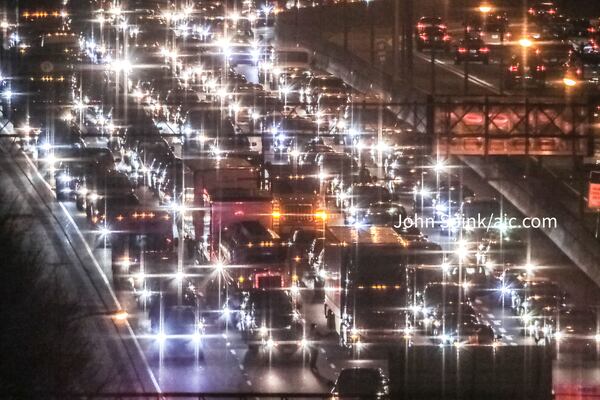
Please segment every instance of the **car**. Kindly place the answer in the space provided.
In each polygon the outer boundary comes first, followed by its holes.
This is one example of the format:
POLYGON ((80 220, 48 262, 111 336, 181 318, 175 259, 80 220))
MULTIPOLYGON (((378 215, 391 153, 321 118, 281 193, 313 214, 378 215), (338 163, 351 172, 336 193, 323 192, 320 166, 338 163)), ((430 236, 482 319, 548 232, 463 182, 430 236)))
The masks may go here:
POLYGON ((340 78, 330 75, 318 75, 312 77, 304 91, 306 103, 315 105, 318 102, 324 98, 346 102, 350 93, 350 87, 340 78))
POLYGON ((559 353, 561 352, 570 354, 577 353, 587 355, 595 358, 600 354, 599 350, 600 346, 600 334, 598 330, 598 317, 596 311, 590 308, 582 307, 570 307, 558 312, 556 317, 547 322, 550 324, 545 337, 549 341, 553 341, 559 353))
POLYGON ((442 49, 446 51, 450 51, 451 41, 451 37, 448 32, 447 27, 440 17, 422 17, 418 20, 415 31, 416 45, 418 51, 421 51, 425 49, 442 49))
POLYGON ((309 261, 309 251, 315 239, 322 237, 322 233, 315 229, 298 229, 293 232, 289 241, 289 248, 287 252, 287 260, 288 268, 302 279, 311 272, 309 261))
POLYGON ((421 305, 417 307, 418 311, 421 313, 422 319, 428 319, 434 309, 441 305, 450 303, 455 304, 468 301, 469 300, 462 286, 457 283, 451 282, 431 282, 424 285, 424 290, 420 294, 421 305))
POLYGON ((254 263, 258 262, 265 263, 284 261, 285 254, 282 241, 279 235, 272 230, 263 226, 259 221, 253 220, 248 220, 234 223, 223 228, 220 247, 227 264, 235 264, 254 263))
POLYGON ((598 87, 600 80, 600 49, 597 44, 589 42, 578 46, 571 53, 569 59, 565 66, 564 80, 562 81, 566 84, 569 85, 567 78, 579 84, 591 87, 598 87))
POLYGON ((543 88, 546 86, 546 66, 543 59, 540 55, 540 50, 535 51, 529 51, 524 56, 522 52, 512 56, 505 71, 504 82, 506 88, 511 89, 517 86, 543 88))
POLYGON ((357 367, 353 368, 343 368, 340 372, 331 391, 332 399, 353 399, 358 398, 381 399, 390 399, 390 392, 388 379, 380 368, 357 367))
POLYGON ((538 0, 532 3, 528 9, 528 14, 532 17, 537 20, 542 20, 550 19, 558 14, 558 9, 554 1, 541 0, 543 1, 538 0))
POLYGON ((390 192, 385 186, 369 183, 365 184, 361 183, 351 185, 342 193, 339 196, 345 222, 352 224, 361 221, 364 217, 369 206, 376 203, 386 203, 391 206, 392 197, 390 192))
POLYGON ((465 39, 461 39, 457 45, 455 56, 455 64, 460 64, 466 61, 480 61, 485 65, 489 64, 490 49, 480 37, 470 37, 465 39))
POLYGON ((492 11, 488 13, 484 13, 478 12, 468 17, 464 24, 465 31, 469 35, 479 37, 485 41, 489 45, 502 45, 511 40, 512 34, 509 30, 509 23, 507 15, 505 12, 492 11))
POLYGON ((242 335, 243 340, 247 343, 250 351, 255 352, 262 348, 270 353, 276 351, 289 356, 302 347, 304 330, 299 311, 296 307, 292 296, 286 291, 279 289, 253 289, 242 293, 242 300, 240 304, 238 327, 242 335))
POLYGON ((159 356, 163 358, 203 358, 203 351, 204 323, 196 307, 188 305, 165 304, 164 300, 161 308, 161 302, 157 301, 152 304, 149 311, 151 324, 151 330, 155 340, 153 345, 157 347, 153 350, 159 353, 159 356))

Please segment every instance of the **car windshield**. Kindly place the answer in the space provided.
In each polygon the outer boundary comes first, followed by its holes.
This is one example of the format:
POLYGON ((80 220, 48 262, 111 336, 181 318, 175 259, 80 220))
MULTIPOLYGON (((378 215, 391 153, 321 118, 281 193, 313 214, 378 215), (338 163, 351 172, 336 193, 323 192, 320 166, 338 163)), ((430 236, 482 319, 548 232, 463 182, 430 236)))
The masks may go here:
POLYGON ((429 307, 451 302, 456 303, 464 299, 465 299, 465 295, 460 286, 444 284, 436 284, 432 285, 427 285, 424 291, 425 306, 429 307))
POLYGON ((271 183, 271 188, 273 193, 278 194, 318 194, 320 189, 320 184, 318 179, 312 178, 288 179, 284 178, 280 178, 278 179, 273 179, 271 183))
POLYGON ((376 395, 380 387, 381 378, 377 370, 371 369, 356 369, 344 370, 341 372, 336 384, 336 390, 338 395, 376 395))
POLYGON ((307 52, 299 51, 277 51, 275 57, 277 62, 284 63, 308 63, 309 59, 307 52))

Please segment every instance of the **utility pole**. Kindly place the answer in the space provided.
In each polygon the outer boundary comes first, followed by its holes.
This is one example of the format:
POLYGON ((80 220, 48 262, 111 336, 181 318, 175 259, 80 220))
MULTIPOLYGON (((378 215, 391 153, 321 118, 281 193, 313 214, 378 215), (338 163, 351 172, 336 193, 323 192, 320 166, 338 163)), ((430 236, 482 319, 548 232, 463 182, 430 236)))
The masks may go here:
MULTIPOLYGON (((394 23, 392 39, 392 48, 393 70, 393 89, 395 90, 399 82, 399 77, 401 74, 404 78, 404 64, 403 62, 404 58, 400 59, 399 56, 399 48, 400 22, 400 10, 399 4, 400 0, 394 0, 394 23)), ((404 39, 402 42, 403 48, 402 53, 404 53, 404 39)))

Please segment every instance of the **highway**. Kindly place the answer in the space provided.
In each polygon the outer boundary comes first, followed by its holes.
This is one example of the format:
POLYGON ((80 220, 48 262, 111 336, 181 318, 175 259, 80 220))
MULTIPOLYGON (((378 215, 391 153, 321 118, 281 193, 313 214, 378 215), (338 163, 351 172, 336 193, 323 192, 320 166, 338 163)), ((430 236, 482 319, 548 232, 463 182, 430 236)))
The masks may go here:
MULTIPOLYGON (((320 291, 306 287, 300 287, 300 319, 304 327, 317 323, 319 356, 316 371, 309 368, 309 348, 301 347, 291 356, 283 354, 277 347, 251 352, 244 338, 224 308, 216 310, 219 316, 206 322, 200 345, 201 356, 178 358, 162 351, 150 318, 150 306, 128 287, 116 287, 113 272, 114 247, 110 241, 121 232, 104 230, 71 200, 57 201, 56 193, 59 182, 55 175, 54 165, 42 156, 43 145, 29 146, 12 139, 18 130, 9 122, 3 130, 5 137, 0 138, 0 185, 6 198, 21 206, 18 210, 18 221, 30 228, 32 241, 41 247, 48 267, 55 268, 69 292, 91 311, 85 327, 103 371, 110 381, 105 392, 268 393, 329 393, 341 370, 354 367, 379 367, 387 374, 388 346, 366 344, 351 351, 341 346, 338 334, 330 328, 325 316, 320 291), (127 320, 118 320, 109 316, 124 309, 127 313, 127 320)), ((534 266, 536 277, 558 282, 567 295, 565 302, 580 307, 600 307, 600 289, 540 231, 529 230, 525 232, 528 264, 534 266)), ((449 55, 437 54, 435 62, 435 95, 523 95, 525 91, 500 90, 501 65, 493 51, 491 65, 469 64, 468 85, 465 89, 464 68, 455 64, 449 55)), ((63 107, 79 117, 80 125, 91 126, 97 110, 91 105, 99 96, 96 85, 100 83, 118 94, 103 97, 102 108, 110 109, 117 124, 122 102, 133 108, 132 90, 120 94, 119 73, 124 71, 128 87, 147 79, 139 66, 113 70, 114 59, 106 70, 100 63, 94 64, 87 81, 79 86, 78 99, 87 99, 85 104, 63 107), (116 71, 117 83, 106 77, 116 71)), ((521 319, 502 301, 500 287, 493 287, 484 295, 472 296, 473 306, 481 323, 492 327, 496 337, 495 346, 542 346, 524 332, 521 319)), ((597 390, 600 379, 600 364, 579 354, 562 353, 559 346, 557 358, 553 362, 553 387, 559 392, 597 390)), ((517 209, 505 200, 484 180, 457 158, 448 159, 443 174, 451 173, 480 198, 499 199, 503 212, 522 218, 517 209)), ((182 140, 178 141, 178 126, 155 115, 151 104, 141 106, 138 98, 137 112, 152 118, 159 133, 168 139, 171 153, 186 161, 191 154, 182 140)), ((413 86, 419 93, 432 92, 430 53, 415 53, 413 86)), ((180 247, 177 264, 199 283, 211 278, 213 265, 193 258, 180 247)), ((421 232, 428 241, 439 244, 446 255, 458 254, 460 245, 456 238, 437 228, 427 227, 421 232)), ((368 30, 361 29, 350 32, 348 49, 366 61, 369 57, 368 30)), ((261 85, 259 66, 255 65, 234 65, 230 75, 245 76, 246 84, 261 85)), ((256 27, 253 35, 278 48, 280 41, 272 28, 256 27)), ((327 226, 343 226, 342 210, 330 204, 327 226)), ((331 146, 332 152, 350 154, 350 149, 324 134, 322 146, 331 146)), ((411 333, 411 346, 432 346, 435 342, 422 333, 411 333)), ((553 82, 535 95, 562 95, 564 89, 559 82, 553 82)), ((264 155, 263 163, 286 164, 286 160, 276 160, 273 151, 260 148, 262 144, 254 146, 264 155)), ((569 160, 564 158, 545 165, 553 174, 563 173, 569 160)), ((370 165, 368 169, 375 182, 386 182, 383 166, 370 165)), ((236 132, 260 143, 260 138, 244 124, 237 123, 236 132)), ((408 196, 401 201, 409 216, 421 210, 408 196)), ((162 66, 161 72, 181 77, 185 63, 174 68, 162 66)), ((342 32, 327 32, 327 39, 339 45, 343 42, 342 32)), ((209 99, 203 85, 190 85, 199 97, 209 99)), ((377 28, 377 36, 389 37, 391 31, 386 26, 377 28)), ((392 65, 389 51, 385 63, 378 67, 389 73, 392 65)), ((281 90, 265 87, 269 95, 281 96, 281 90)), ((225 113, 225 96, 219 93, 221 113, 225 113)), ((349 87, 355 99, 367 95, 349 87)), ((124 156, 115 165, 124 170, 126 162, 124 156)), ((458 21, 453 21, 450 29, 459 32, 458 21)), ((311 74, 320 75, 328 72, 312 68, 311 74)), ((115 58, 122 57, 117 40, 115 58)), ((167 274, 169 279, 179 280, 177 273, 167 274)), ((173 64, 177 64, 179 55, 171 55, 173 64)), ((29 122, 43 124, 43 117, 29 122)), ((149 184, 143 176, 141 187, 149 184)), ((133 128, 124 124, 123 132, 133 128)), ((576 207, 569 197, 569 207, 576 207)), ((56 112, 48 106, 48 114, 56 112)), ((518 22, 512 28, 521 29, 518 22)), ((89 40, 88 31, 82 37, 89 40)), ((310 111, 303 110, 311 118, 310 111)))

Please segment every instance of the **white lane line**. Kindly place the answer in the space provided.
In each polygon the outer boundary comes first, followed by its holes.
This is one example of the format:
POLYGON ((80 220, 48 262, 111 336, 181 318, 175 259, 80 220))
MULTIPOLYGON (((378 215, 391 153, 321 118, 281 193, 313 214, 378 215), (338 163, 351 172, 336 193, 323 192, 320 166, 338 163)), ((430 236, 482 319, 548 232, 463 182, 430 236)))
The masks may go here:
POLYGON ((336 369, 336 367, 334 363, 330 363, 329 365, 331 369, 336 369))
POLYGON ((508 331, 504 328, 502 326, 501 328, 500 326, 499 331, 504 334, 505 333, 508 331))
POLYGON ((250 380, 246 380, 246 384, 249 386, 252 386, 252 382, 250 380))
POLYGON ((481 306, 482 311, 486 312, 486 313, 490 311, 490 309, 486 306, 481 306))
POLYGON ((475 303, 478 304, 483 304, 482 300, 478 298, 476 300, 475 298, 475 303))
POLYGON ((511 342, 510 345, 512 346, 516 346, 519 345, 515 342, 511 342))
MULTIPOLYGON (((119 310, 123 309, 104 271, 103 271, 87 241, 84 237, 81 231, 71 215, 62 202, 58 202, 58 203, 82 242, 89 256, 102 279, 105 283, 111 297, 117 309, 119 310)), ((158 393, 160 393, 161 389, 157 380, 149 364, 129 321, 125 319, 124 323, 130 336, 134 339, 133 342, 140 356, 143 361, 144 367, 149 375, 153 385, 158 393)), ((31 167, 38 177, 45 185, 53 196, 56 197, 56 195, 49 184, 43 177, 38 169, 28 155, 24 151, 20 151, 20 153, 31 167)), ((56 222, 60 225, 59 221, 56 222)))
POLYGON ((321 353, 325 354, 326 353, 325 349, 321 348, 321 353))
POLYGON ((492 313, 487 313, 488 318, 493 319, 495 319, 495 315, 492 313))
POLYGON ((239 367, 242 372, 244 370, 244 366, 241 364, 239 364, 239 367))
POLYGON ((501 326, 501 321, 499 320, 493 320, 493 322, 492 320, 493 324, 497 326, 501 326))
POLYGON ((236 351, 234 349, 230 349, 230 351, 232 355, 236 355, 236 351))
POLYGON ((513 340, 513 335, 507 335, 505 336, 507 340, 513 340))

